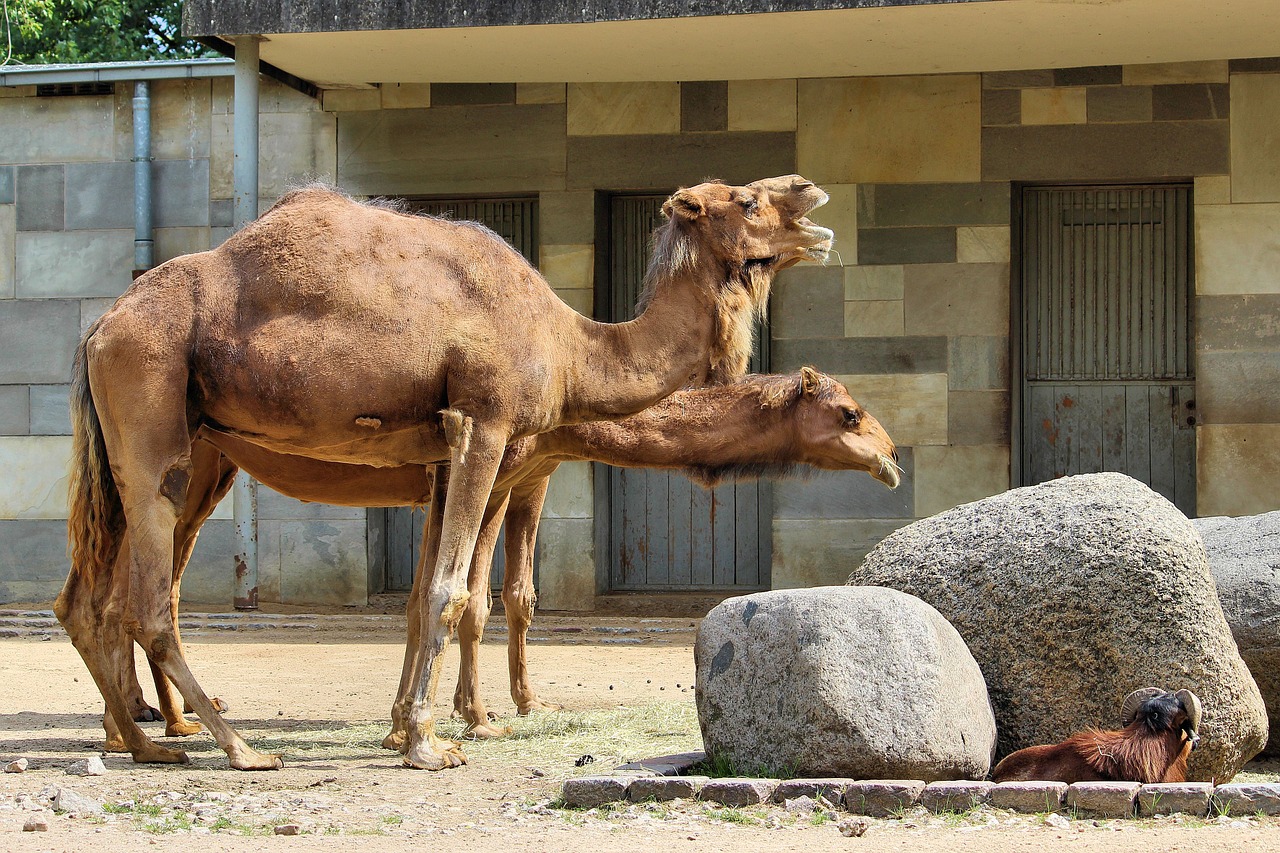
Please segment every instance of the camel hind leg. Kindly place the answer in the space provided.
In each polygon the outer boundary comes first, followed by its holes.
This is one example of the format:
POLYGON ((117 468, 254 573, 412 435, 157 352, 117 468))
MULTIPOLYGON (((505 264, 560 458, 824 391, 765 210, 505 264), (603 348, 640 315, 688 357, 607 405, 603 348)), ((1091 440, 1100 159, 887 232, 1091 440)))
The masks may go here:
POLYGON ((508 627, 508 663, 511 695, 519 715, 527 715, 536 710, 560 710, 562 706, 546 702, 538 697, 532 685, 527 666, 527 632, 532 621, 536 600, 533 579, 533 567, 537 529, 549 482, 549 476, 543 478, 530 488, 512 496, 510 508, 507 513, 506 568, 503 580, 502 596, 508 627))
POLYGON ((175 529, 182 514, 193 471, 187 413, 187 370, 185 359, 175 358, 169 345, 135 343, 140 340, 150 342, 161 335, 133 335, 126 318, 119 329, 102 327, 90 342, 89 378, 106 448, 122 504, 130 553, 128 593, 123 616, 125 630, 188 701, 237 769, 274 769, 282 766, 279 757, 256 753, 219 715, 181 656, 171 597, 175 560, 175 529))

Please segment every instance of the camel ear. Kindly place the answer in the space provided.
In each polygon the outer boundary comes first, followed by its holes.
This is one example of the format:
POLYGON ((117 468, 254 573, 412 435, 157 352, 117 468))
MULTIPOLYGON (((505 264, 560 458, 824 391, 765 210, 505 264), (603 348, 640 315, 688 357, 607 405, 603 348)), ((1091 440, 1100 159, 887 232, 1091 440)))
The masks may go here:
POLYGON ((687 189, 681 189, 674 194, 663 204, 662 212, 669 219, 673 219, 677 216, 692 221, 705 214, 705 207, 701 199, 691 191, 687 189))
POLYGON ((813 367, 806 366, 801 368, 801 386, 802 394, 807 397, 813 397, 818 391, 821 384, 821 376, 813 367))

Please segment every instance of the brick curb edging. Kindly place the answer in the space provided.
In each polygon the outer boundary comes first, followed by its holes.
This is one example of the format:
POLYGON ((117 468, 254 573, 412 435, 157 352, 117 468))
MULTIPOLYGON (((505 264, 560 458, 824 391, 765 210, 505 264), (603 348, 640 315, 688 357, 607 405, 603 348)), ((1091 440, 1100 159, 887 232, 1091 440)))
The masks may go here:
POLYGON ((694 799, 733 807, 777 803, 804 796, 824 799, 854 814, 887 817, 919 805, 934 813, 965 811, 983 805, 1031 814, 1067 810, 1092 817, 1128 818, 1179 813, 1200 817, 1216 814, 1280 814, 1280 783, 1233 783, 1214 786, 1210 783, 1174 783, 1148 784, 1121 782, 1029 782, 949 781, 928 783, 918 780, 712 778, 683 774, 706 757, 696 752, 656 758, 621 766, 610 775, 581 777, 565 781, 561 801, 570 808, 593 808, 612 802, 668 801, 678 799, 694 799))

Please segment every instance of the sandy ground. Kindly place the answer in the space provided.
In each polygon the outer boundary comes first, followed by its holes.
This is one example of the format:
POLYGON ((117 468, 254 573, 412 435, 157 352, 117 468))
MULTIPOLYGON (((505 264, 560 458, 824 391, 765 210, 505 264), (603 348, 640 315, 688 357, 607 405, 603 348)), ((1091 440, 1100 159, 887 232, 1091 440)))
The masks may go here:
MULTIPOLYGON (((643 756, 589 726, 552 747, 539 736, 469 745, 470 765, 438 774, 403 769, 396 754, 378 748, 400 667, 399 624, 388 619, 301 629, 191 635, 187 654, 205 689, 232 704, 227 717, 252 743, 285 753, 285 770, 272 773, 238 773, 205 733, 181 740, 194 762, 188 767, 134 765, 127 756, 107 755, 105 777, 70 777, 65 767, 95 753, 101 741, 100 700, 77 654, 65 638, 0 640, 0 762, 24 755, 32 764, 26 773, 0 775, 0 850, 83 850, 92 843, 113 850, 191 849, 221 851, 378 849, 403 852, 430 844, 464 851, 629 850, 663 844, 682 850, 811 850, 816 845, 872 851, 1246 851, 1280 850, 1280 820, 1237 816, 1222 820, 1073 821, 1066 827, 1047 826, 1041 818, 988 810, 961 817, 910 815, 901 820, 875 821, 861 838, 844 838, 835 822, 777 807, 730 811, 692 803, 642 805, 588 813, 547 807, 565 778, 643 756), (108 804, 108 815, 90 819, 40 812, 39 792, 60 785, 108 804), (49 832, 22 833, 23 821, 40 813, 48 820, 49 832), (295 823, 302 833, 293 837, 271 835, 273 825, 295 823), (582 752, 596 755, 595 765, 577 769, 572 758, 582 752)), ((690 722, 693 634, 687 621, 541 620, 551 630, 530 647, 531 671, 543 697, 576 712, 633 707, 660 709, 690 722)), ((505 716, 515 712, 506 688, 504 647, 500 635, 482 646, 483 689, 492 709, 505 716)), ((694 726, 686 724, 667 739, 672 751, 701 747, 694 726)), ((162 742, 162 723, 142 724, 162 742)), ((456 649, 451 649, 445 671, 456 670, 456 649)), ((571 720, 589 715, 560 713, 551 717, 571 720)))

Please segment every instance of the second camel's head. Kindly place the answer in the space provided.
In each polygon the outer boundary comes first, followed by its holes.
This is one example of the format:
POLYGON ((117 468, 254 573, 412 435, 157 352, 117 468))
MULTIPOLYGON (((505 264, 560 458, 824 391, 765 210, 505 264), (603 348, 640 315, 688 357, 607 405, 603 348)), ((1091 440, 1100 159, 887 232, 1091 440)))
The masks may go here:
POLYGON ((806 465, 825 470, 862 470, 894 490, 901 482, 901 473, 895 444, 878 420, 854 400, 845 386, 838 381, 809 367, 803 367, 799 375, 798 396, 793 403, 799 456, 806 465))

